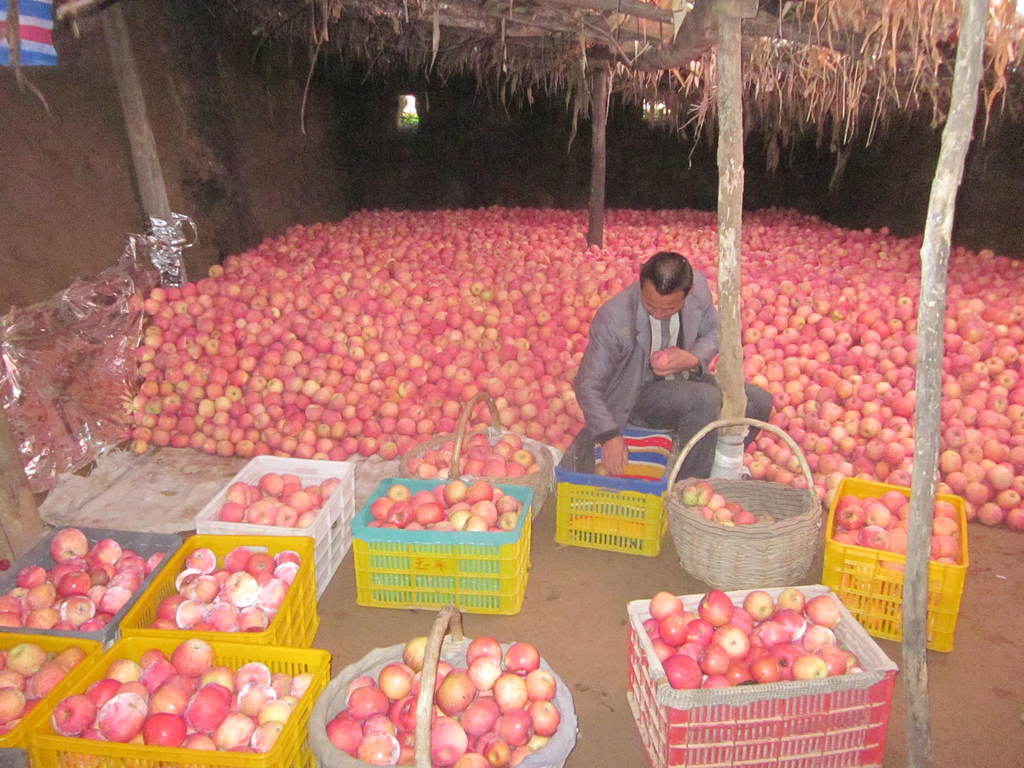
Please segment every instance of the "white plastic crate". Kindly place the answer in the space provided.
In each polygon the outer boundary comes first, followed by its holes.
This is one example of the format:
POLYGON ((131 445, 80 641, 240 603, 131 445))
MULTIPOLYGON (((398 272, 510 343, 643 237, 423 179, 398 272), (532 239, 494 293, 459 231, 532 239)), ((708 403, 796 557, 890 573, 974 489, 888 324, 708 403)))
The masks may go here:
POLYGON ((198 534, 245 536, 309 536, 315 538, 317 595, 321 596, 351 545, 351 523, 354 516, 355 487, 354 483, 355 465, 345 462, 266 456, 253 457, 195 517, 195 527, 198 534), (222 522, 218 518, 219 510, 225 500, 228 488, 235 482, 257 483, 260 477, 267 473, 292 474, 300 478, 304 485, 319 484, 331 478, 338 478, 341 482, 324 503, 313 524, 305 528, 293 528, 270 525, 222 522))

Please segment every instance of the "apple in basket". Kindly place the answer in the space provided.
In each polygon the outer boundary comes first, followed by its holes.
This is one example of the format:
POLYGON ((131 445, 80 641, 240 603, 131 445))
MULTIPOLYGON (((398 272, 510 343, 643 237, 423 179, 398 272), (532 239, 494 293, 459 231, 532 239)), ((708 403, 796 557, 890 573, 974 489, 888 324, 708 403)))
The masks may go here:
MULTIPOLYGON (((440 714, 434 719, 431 732, 432 764, 465 768, 487 768, 517 764, 528 755, 543 748, 559 729, 562 717, 556 701, 557 681, 552 673, 540 665, 540 654, 534 645, 521 641, 510 644, 505 652, 493 637, 478 637, 468 644, 465 656, 456 667, 442 660, 438 663, 435 702, 440 714), (489 672, 492 666, 498 677, 489 672)), ((326 736, 336 747, 351 756, 375 764, 410 764, 415 744, 415 706, 427 637, 417 637, 407 642, 400 660, 386 664, 374 678, 365 674, 350 681, 345 692, 346 705, 326 723, 326 736)))
POLYGON ((699 481, 683 489, 682 501, 693 514, 699 515, 709 521, 717 522, 724 526, 747 525, 774 521, 769 515, 757 515, 737 502, 727 500, 720 494, 716 493, 710 483, 706 481, 699 481))

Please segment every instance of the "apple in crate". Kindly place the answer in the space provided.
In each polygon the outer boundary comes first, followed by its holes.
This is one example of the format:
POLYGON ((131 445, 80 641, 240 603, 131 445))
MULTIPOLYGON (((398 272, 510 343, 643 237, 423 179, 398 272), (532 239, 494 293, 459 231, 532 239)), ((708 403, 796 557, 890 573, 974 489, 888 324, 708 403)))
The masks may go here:
MULTIPOLYGON (((889 490, 878 498, 863 498, 848 494, 841 497, 836 501, 834 530, 830 534, 833 540, 840 544, 861 546, 903 555, 906 551, 907 533, 909 526, 909 496, 898 490, 889 490)), ((932 511, 931 559, 944 564, 959 564, 961 556, 960 527, 959 513, 957 507, 946 499, 936 499, 932 511)))
POLYGON ((296 552, 285 550, 273 555, 240 546, 227 553, 219 565, 214 551, 204 547, 197 548, 186 557, 185 567, 176 577, 175 582, 178 592, 164 597, 157 606, 150 628, 171 629, 191 629, 222 632, 261 631, 266 629, 284 604, 301 564, 301 558, 296 552))
POLYGON ((48 547, 56 564, 49 570, 35 564, 22 567, 15 576, 15 587, 0 597, 0 626, 83 631, 92 632, 102 629, 131 599, 140 588, 144 578, 155 569, 166 553, 155 553, 146 559, 110 538, 103 539, 90 547, 86 535, 79 529, 65 528, 55 534, 48 547))
POLYGON ((518 527, 523 506, 518 499, 486 481, 478 480, 468 484, 461 480, 453 480, 436 487, 433 493, 422 491, 414 494, 408 486, 402 483, 394 483, 371 504, 369 527, 479 532, 512 531, 518 527))
POLYGON ((454 441, 450 440, 435 448, 426 450, 422 455, 409 459, 407 466, 410 472, 421 478, 446 478, 453 474, 470 476, 505 477, 518 477, 540 471, 541 466, 533 452, 523 444, 522 438, 513 433, 505 433, 492 445, 485 434, 477 432, 469 436, 465 441, 461 451, 459 472, 451 473, 451 464, 454 441))
POLYGON ((306 528, 313 524, 324 504, 340 483, 339 478, 329 478, 316 485, 303 486, 300 478, 293 474, 284 474, 269 472, 260 476, 255 483, 236 481, 229 486, 218 512, 218 519, 223 522, 242 523, 298 528, 306 528))
POLYGON ((701 618, 684 610, 682 601, 666 592, 656 593, 648 603, 651 618, 643 622, 643 629, 670 685, 674 687, 725 687, 753 681, 761 683, 846 674, 858 668, 855 654, 837 646, 834 629, 841 621, 840 605, 833 594, 820 594, 808 600, 802 589, 792 587, 781 590, 777 599, 765 590, 753 590, 744 595, 741 606, 734 604, 728 595, 718 590, 708 591, 697 604, 701 618), (685 622, 687 633, 683 637, 675 628, 681 622, 685 622), (700 675, 694 684, 694 663, 700 675))
POLYGON ((19 719, 37 705, 40 699, 48 694, 63 680, 67 673, 85 659, 86 653, 75 645, 52 655, 35 643, 27 641, 16 644, 0 655, 0 735, 7 732, 16 725, 19 719))
POLYGON ((266 753, 271 750, 281 734, 295 707, 308 685, 306 672, 293 677, 284 673, 272 674, 261 662, 251 662, 237 669, 217 665, 216 653, 210 643, 194 638, 177 645, 169 659, 160 650, 152 649, 144 653, 139 661, 123 658, 113 660, 101 679, 91 684, 85 692, 75 692, 57 703, 51 715, 51 724, 60 735, 92 739, 194 749, 266 753), (118 671, 135 666, 141 668, 144 681, 158 667, 160 680, 151 696, 140 682, 119 682, 118 671), (276 688, 262 683, 274 679, 289 693, 279 696, 276 688), (173 664, 174 674, 168 675, 163 667, 173 664), (235 680, 245 683, 241 691, 235 690, 235 680), (260 687, 259 696, 253 696, 254 686, 260 687))

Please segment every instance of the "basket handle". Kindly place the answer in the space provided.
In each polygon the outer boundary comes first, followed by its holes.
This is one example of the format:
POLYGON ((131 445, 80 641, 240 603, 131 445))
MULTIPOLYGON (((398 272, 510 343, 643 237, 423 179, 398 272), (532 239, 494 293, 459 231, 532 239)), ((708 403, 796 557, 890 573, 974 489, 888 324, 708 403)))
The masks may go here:
POLYGON ((693 447, 706 435, 713 430, 721 428, 740 426, 753 426, 770 432, 782 438, 788 445, 796 456, 802 472, 807 483, 807 493, 814 495, 813 478, 804 454, 798 444, 782 429, 770 423, 746 417, 731 418, 712 421, 701 429, 690 439, 679 453, 668 477, 669 481, 666 493, 671 492, 676 482, 675 477, 685 459, 693 447))
POLYGON ((455 437, 450 466, 454 470, 455 476, 459 475, 461 452, 469 420, 476 405, 481 401, 486 403, 490 412, 493 429, 501 429, 499 413, 493 399, 485 392, 477 392, 465 405, 459 417, 455 431, 455 437))
POLYGON ((437 672, 441 649, 445 634, 450 630, 453 639, 457 642, 463 640, 462 618, 461 613, 455 605, 447 605, 439 611, 429 634, 424 654, 424 662, 421 669, 420 686, 416 707, 415 756, 415 768, 431 768, 431 748, 430 741, 433 705, 437 672))

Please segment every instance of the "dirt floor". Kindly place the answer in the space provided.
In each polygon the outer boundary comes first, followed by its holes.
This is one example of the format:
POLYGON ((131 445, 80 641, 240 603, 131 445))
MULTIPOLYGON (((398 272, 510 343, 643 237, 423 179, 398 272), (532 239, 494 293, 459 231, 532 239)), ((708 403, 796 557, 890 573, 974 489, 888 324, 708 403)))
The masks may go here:
MULTIPOLYGON (((579 722, 579 738, 566 768, 643 768, 647 762, 626 697, 627 669, 626 603, 666 590, 681 594, 703 593, 707 587, 681 570, 670 534, 664 537, 659 557, 645 557, 556 545, 553 498, 534 521, 531 570, 522 611, 513 616, 463 615, 466 636, 492 635, 502 641, 525 640, 535 644, 572 691, 579 722)), ((1024 765, 1024 622, 1019 594, 1024 583, 1024 535, 974 524, 969 528, 971 561, 952 653, 928 653, 933 753, 931 768, 1017 768, 1024 765)), ((315 645, 332 652, 335 674, 376 647, 390 646, 429 632, 434 612, 357 607, 352 553, 348 552, 320 600, 321 625, 315 645)), ((99 477, 110 498, 141 483, 140 474, 162 465, 161 475, 170 489, 187 484, 176 472, 195 478, 199 464, 228 478, 237 468, 238 461, 164 448, 153 457, 115 479, 99 477), (195 460, 183 463, 177 452, 195 460)), ((902 679, 898 678, 890 719, 885 767, 906 766, 906 707, 902 679)), ((140 512, 126 522, 121 502, 105 505, 91 503, 88 524, 102 527, 147 529, 147 517, 140 512)), ((356 505, 369 496, 379 477, 393 474, 395 462, 366 462, 356 472, 356 505)), ((174 531, 187 530, 198 507, 180 510, 180 526, 171 521, 174 531)), ((899 643, 878 640, 881 649, 900 665, 899 643)), ((820 555, 800 584, 820 583, 820 555)), ((80 504, 93 495, 88 489, 79 489, 80 504)), ((51 524, 82 521, 54 519, 54 513, 47 518, 51 524)), ((165 509, 160 515, 173 518, 165 509)))
MULTIPOLYGON (((532 566, 523 609, 515 616, 463 615, 467 636, 492 635, 502 641, 525 640, 534 643, 573 692, 579 723, 578 743, 567 763, 567 768, 607 768, 646 765, 646 759, 625 694, 627 679, 626 604, 664 589, 683 594, 705 592, 706 586, 686 574, 680 567, 670 535, 665 536, 660 556, 651 558, 557 545, 554 541, 555 515, 550 503, 533 525, 532 566)), ((1007 768, 1024 765, 1024 626, 1019 595, 1024 579, 1024 536, 973 524, 970 529, 971 561, 953 653, 928 653, 928 667, 934 768, 1007 768)), ((333 651, 335 672, 374 649, 427 633, 434 617, 432 612, 357 607, 352 559, 349 553, 320 601, 321 625, 316 646, 333 651)), ((906 766, 906 709, 903 683, 898 679, 891 712, 885 766, 906 766)), ((900 644, 879 640, 883 651, 900 665, 900 644)), ((803 582, 820 582, 820 557, 803 582)))

